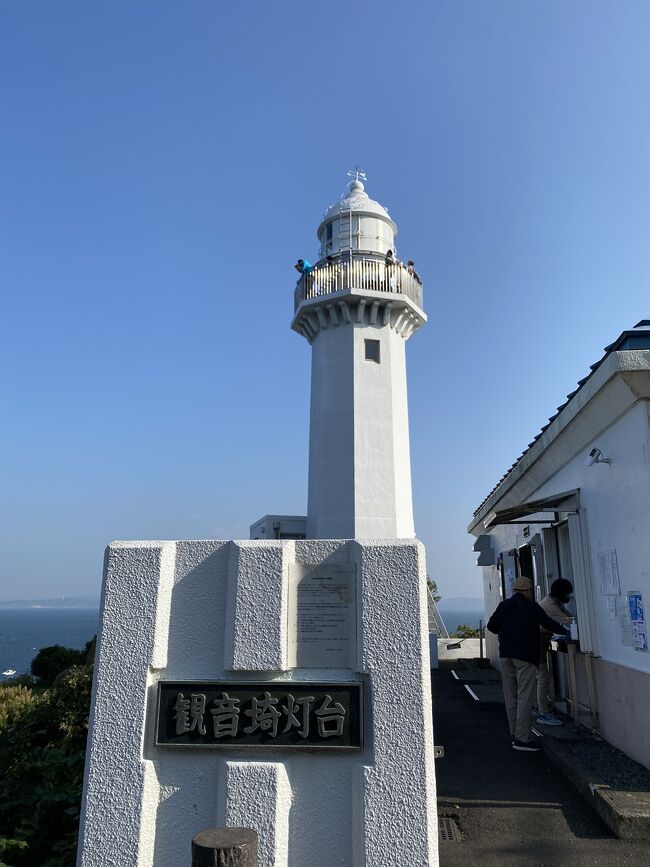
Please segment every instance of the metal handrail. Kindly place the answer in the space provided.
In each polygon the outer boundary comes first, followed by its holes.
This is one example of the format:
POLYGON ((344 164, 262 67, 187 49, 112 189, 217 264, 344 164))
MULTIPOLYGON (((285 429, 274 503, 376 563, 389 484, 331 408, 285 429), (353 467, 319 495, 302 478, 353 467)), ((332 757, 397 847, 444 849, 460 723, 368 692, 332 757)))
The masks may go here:
POLYGON ((298 308, 302 301, 333 293, 345 289, 361 289, 389 293, 396 293, 405 295, 421 308, 422 304, 423 286, 402 262, 387 264, 383 259, 355 257, 335 262, 325 262, 316 266, 308 273, 304 273, 298 281, 294 294, 294 311, 298 308))

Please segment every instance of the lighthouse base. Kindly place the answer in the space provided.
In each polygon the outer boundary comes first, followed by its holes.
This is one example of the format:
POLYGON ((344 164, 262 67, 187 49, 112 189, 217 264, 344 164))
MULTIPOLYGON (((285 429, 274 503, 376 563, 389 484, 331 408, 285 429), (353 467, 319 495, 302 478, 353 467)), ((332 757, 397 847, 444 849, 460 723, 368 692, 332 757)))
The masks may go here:
POLYGON ((437 826, 424 549, 417 540, 121 542, 107 548, 78 858, 78 867, 170 867, 189 863, 192 836, 213 827, 248 827, 259 831, 259 867, 438 865, 437 826))

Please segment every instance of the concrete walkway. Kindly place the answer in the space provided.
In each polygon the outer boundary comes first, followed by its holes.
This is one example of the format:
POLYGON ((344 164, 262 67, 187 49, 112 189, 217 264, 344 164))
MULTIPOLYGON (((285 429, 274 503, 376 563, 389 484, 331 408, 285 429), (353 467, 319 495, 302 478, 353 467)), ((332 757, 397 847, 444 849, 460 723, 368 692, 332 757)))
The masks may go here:
POLYGON ((451 668, 461 669, 463 662, 441 661, 439 670, 432 672, 435 743, 444 747, 446 756, 436 760, 439 815, 455 818, 464 839, 440 843, 440 867, 463 865, 499 866, 578 867, 589 865, 640 867, 650 865, 650 844, 624 842, 614 837, 574 787, 543 753, 527 754, 512 750, 503 704, 473 700, 461 681, 452 677, 451 668))

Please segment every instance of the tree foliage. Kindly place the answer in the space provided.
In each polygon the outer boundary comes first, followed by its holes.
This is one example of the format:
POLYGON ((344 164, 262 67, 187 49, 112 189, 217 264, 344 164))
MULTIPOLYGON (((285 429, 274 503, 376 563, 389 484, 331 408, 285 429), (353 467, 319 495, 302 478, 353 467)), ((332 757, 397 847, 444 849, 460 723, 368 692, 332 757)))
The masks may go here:
POLYGON ((442 597, 440 596, 437 585, 436 581, 427 576, 427 583, 436 604, 440 601, 442 597))
POLYGON ((41 685, 51 685, 58 674, 71 667, 84 664, 87 650, 77 650, 57 645, 41 648, 31 663, 31 674, 39 679, 41 685))
POLYGON ((469 626, 465 624, 459 624, 456 631, 450 637, 466 639, 467 638, 480 638, 479 630, 473 627, 469 626))
MULTIPOLYGON (((93 668, 76 665, 53 688, 37 689, 11 683, 0 687, 0 766, 4 769, 0 779, 0 867, 69 867, 74 864, 76 847, 93 668)), ((49 668, 36 666, 34 673, 47 672, 48 679, 55 676, 49 668)), ((66 667, 71 655, 59 654, 55 657, 66 667)), ((71 651, 84 656, 86 651, 71 651)))

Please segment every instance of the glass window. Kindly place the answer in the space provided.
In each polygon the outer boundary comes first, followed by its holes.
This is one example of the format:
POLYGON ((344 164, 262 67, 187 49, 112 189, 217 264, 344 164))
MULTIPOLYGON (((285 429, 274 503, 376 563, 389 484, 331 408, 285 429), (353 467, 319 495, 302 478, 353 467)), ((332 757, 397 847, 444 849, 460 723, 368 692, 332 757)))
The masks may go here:
POLYGON ((365 359, 376 363, 380 363, 380 344, 379 340, 365 339, 365 359))
MULTIPOLYGON (((564 523, 556 527, 556 535, 560 577, 567 579, 575 586, 568 523, 564 523)), ((574 617, 576 617, 575 597, 573 597, 567 607, 574 617)))

